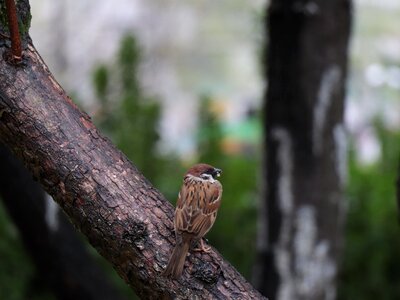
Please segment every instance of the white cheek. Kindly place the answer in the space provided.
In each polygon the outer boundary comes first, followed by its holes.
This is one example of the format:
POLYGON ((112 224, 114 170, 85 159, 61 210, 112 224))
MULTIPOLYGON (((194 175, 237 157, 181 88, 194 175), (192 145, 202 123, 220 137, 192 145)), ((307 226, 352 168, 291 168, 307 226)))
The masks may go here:
POLYGON ((202 174, 200 178, 203 180, 208 181, 212 183, 216 182, 215 181, 213 177, 211 175, 207 174, 202 174))

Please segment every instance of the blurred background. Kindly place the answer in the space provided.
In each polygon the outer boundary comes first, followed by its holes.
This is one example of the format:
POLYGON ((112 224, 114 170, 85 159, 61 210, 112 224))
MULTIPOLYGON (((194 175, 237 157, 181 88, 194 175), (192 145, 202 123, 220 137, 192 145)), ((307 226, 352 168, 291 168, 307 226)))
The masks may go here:
MULTIPOLYGON (((214 164, 223 169, 224 201, 216 223, 207 238, 247 279, 252 280, 252 270, 256 257, 257 213, 260 196, 262 129, 261 111, 265 86, 262 74, 261 55, 264 44, 264 17, 268 2, 259 0, 243 1, 197 1, 129 0, 67 1, 31 0, 33 18, 30 33, 34 44, 54 75, 67 92, 92 118, 96 124, 134 163, 149 180, 174 204, 180 187, 183 174, 190 165, 200 161, 214 164)), ((395 183, 400 148, 400 3, 396 0, 356 0, 354 4, 353 24, 349 56, 350 65, 346 91, 345 116, 348 144, 348 176, 346 186, 347 217, 344 235, 345 240, 338 279, 337 299, 400 299, 400 237, 395 195, 395 183)), ((38 278, 37 272, 22 244, 19 233, 0 201, 0 299, 57 299, 38 278)), ((109 275, 114 284, 128 297, 134 296, 95 252, 89 248, 90 252, 109 275)))

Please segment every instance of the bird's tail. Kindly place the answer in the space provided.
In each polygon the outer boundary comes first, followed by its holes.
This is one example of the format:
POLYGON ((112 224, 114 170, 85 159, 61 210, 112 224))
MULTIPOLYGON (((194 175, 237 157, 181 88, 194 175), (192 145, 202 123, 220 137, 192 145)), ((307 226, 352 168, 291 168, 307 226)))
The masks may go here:
POLYGON ((182 239, 181 242, 176 244, 169 261, 167 266, 164 272, 164 276, 171 277, 171 278, 178 279, 181 275, 183 271, 185 259, 189 249, 190 243, 190 239, 182 239))

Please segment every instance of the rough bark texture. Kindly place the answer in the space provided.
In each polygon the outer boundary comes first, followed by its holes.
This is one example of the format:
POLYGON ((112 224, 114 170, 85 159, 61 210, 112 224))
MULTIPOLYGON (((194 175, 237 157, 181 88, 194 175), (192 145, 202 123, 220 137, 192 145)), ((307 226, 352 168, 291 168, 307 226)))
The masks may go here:
POLYGON ((266 170, 264 203, 260 218, 264 217, 259 237, 258 262, 254 273, 256 286, 271 299, 335 299, 337 266, 342 242, 342 227, 345 213, 344 208, 343 189, 346 176, 346 136, 343 123, 344 95, 347 65, 347 55, 351 16, 351 0, 318 1, 272 0, 268 10, 266 24, 269 40, 265 56, 266 69, 265 76, 268 80, 265 111, 266 153, 265 166, 266 170))
POLYGON ((117 300, 124 299, 110 283, 104 272, 92 258, 86 249, 76 231, 51 197, 46 194, 38 183, 33 180, 32 176, 18 159, 17 160, 5 146, 0 144, 0 195, 8 212, 18 229, 23 242, 38 271, 38 276, 47 287, 56 295, 57 299, 74 300, 102 299, 104 300, 113 299, 117 300))
MULTIPOLYGON (((145 299, 258 299, 263 298, 240 274, 214 250, 210 254, 194 253, 188 257, 184 273, 179 281, 170 280, 161 276, 174 245, 173 222, 173 207, 138 171, 125 156, 97 131, 88 116, 80 111, 54 79, 28 39, 23 54, 23 64, 18 67, 12 66, 0 59, 0 140, 21 160, 49 194, 55 199, 69 217, 73 224, 87 237, 89 241, 106 259, 110 261, 121 277, 134 288, 136 294, 145 299)), ((0 42, 0 57, 5 53, 8 42, 0 42)), ((19 5, 25 4, 24 9, 29 10, 28 1, 20 0, 19 5)), ((25 11, 19 11, 21 18, 30 14, 25 11)))

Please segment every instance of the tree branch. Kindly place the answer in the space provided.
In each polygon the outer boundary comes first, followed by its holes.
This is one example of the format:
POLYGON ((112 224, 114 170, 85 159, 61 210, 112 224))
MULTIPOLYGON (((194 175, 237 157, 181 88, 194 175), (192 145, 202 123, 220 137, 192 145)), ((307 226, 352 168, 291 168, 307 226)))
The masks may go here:
MULTIPOLYGON (((99 133, 88 116, 80 111, 53 77, 32 45, 29 44, 24 52, 23 65, 17 68, 8 64, 4 60, 0 60, 0 140, 10 148, 15 155, 21 159, 44 188, 58 203, 69 217, 71 221, 88 239, 91 244, 112 264, 119 274, 135 291, 141 297, 147 299, 211 299, 259 299, 263 298, 238 272, 215 251, 208 254, 192 253, 188 259, 184 274, 178 282, 161 276, 175 242, 172 223, 173 207, 138 171, 121 152, 99 133)), ((5 50, 3 46, 0 50, 0 58, 5 50)))
POLYGON ((116 288, 112 285, 104 272, 91 256, 80 238, 70 223, 54 202, 43 190, 39 184, 33 180, 31 175, 24 167, 20 161, 15 158, 7 148, 0 144, 0 195, 8 213, 17 227, 22 240, 37 269, 38 275, 58 299, 91 300, 89 299, 104 300, 111 299, 120 300, 127 299, 120 295, 116 288))

